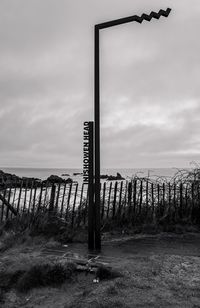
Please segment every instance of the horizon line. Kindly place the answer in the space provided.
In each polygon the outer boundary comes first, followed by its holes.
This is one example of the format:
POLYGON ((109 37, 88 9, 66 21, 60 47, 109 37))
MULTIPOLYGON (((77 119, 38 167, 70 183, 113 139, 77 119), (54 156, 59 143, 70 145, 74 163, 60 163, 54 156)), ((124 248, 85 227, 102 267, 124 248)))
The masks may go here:
MULTIPOLYGON (((120 170, 137 169, 179 169, 192 168, 188 166, 174 167, 175 166, 167 167, 144 167, 138 166, 140 167, 103 167, 100 169, 113 169, 120 170)), ((0 166, 0 171, 1 169, 1 168, 12 169, 83 169, 83 167, 39 167, 17 166, 10 166, 12 167, 4 166, 0 166)))

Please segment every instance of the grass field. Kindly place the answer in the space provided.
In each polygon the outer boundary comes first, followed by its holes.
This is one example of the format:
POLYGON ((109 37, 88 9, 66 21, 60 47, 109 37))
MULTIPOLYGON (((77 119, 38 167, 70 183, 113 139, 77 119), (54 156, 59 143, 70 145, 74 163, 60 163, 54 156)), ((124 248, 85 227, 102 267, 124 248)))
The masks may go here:
MULTIPOLYGON (((101 256, 102 260, 106 260, 111 270, 120 273, 120 277, 107 279, 100 279, 99 283, 94 283, 95 273, 78 272, 72 265, 70 272, 65 270, 70 266, 62 254, 53 254, 54 250, 64 249, 59 243, 52 239, 48 240, 42 237, 34 237, 24 236, 16 240, 5 249, 3 249, 6 242, 5 238, 1 237, 0 270, 0 307, 4 308, 33 307, 42 307, 46 308, 61 307, 100 308, 118 307, 200 307, 200 233, 185 233, 179 234, 161 233, 154 235, 133 235, 105 234, 101 256), (44 249, 51 249, 52 253, 44 254, 44 249), (26 287, 28 277, 29 287, 20 288, 20 284, 26 287), (66 272, 63 277, 62 268, 66 272), (54 278, 52 284, 51 274, 54 278), (50 263, 50 267, 45 265, 50 263), (37 274, 42 271, 42 275, 37 274), (37 284, 39 279, 41 283, 37 284)), ((87 243, 72 243, 65 247, 66 252, 77 253, 84 256, 87 252, 87 243)))

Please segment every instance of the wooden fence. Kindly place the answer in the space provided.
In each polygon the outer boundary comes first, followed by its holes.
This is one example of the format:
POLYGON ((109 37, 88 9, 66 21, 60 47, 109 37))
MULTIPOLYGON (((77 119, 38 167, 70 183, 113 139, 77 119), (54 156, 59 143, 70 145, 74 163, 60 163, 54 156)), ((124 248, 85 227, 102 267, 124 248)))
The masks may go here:
MULTIPOLYGON (((134 224, 141 223, 174 223, 187 221, 193 223, 200 223, 200 191, 199 182, 183 183, 175 184, 177 183, 155 183, 144 180, 137 179, 132 181, 110 182, 105 182, 101 184, 101 221, 114 220, 122 224, 130 223, 134 224)), ((23 182, 5 186, 0 189, 0 223, 17 215, 28 213, 34 214, 40 211, 56 212, 62 218, 70 222, 71 226, 83 224, 87 224, 88 190, 88 185, 84 184, 72 183, 52 184, 33 181, 31 185, 27 182, 23 182)))

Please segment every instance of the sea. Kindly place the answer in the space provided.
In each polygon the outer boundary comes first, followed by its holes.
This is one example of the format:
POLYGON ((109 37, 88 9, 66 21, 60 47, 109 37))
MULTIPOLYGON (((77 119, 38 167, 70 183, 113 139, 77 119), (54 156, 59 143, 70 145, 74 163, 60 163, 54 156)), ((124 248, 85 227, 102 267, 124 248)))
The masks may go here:
MULTIPOLYGON (((0 167, 0 171, 1 170, 7 173, 14 174, 20 177, 31 177, 43 180, 47 179, 51 175, 56 175, 61 177, 65 179, 70 178, 74 181, 81 183, 83 177, 81 173, 83 172, 81 168, 24 168, 18 167, 14 168, 6 167, 0 167)), ((100 174, 115 175, 118 173, 127 180, 129 180, 135 176, 143 178, 148 178, 154 180, 159 179, 157 178, 164 179, 170 181, 174 176, 177 173, 178 169, 176 168, 123 168, 115 169, 102 169, 100 174)))
MULTIPOLYGON (((70 206, 72 206, 75 199, 77 206, 80 202, 80 199, 83 180, 82 169, 80 168, 20 168, 16 168, 0 167, 0 171, 1 170, 7 173, 14 174, 20 177, 28 177, 35 178, 43 180, 47 179, 51 175, 56 175, 65 179, 70 178, 76 183, 78 183, 78 194, 74 197, 70 197, 70 206)), ((119 172, 127 181, 136 176, 140 178, 147 178, 151 180, 158 180, 158 179, 170 182, 178 170, 174 168, 135 168, 125 169, 119 168, 121 169, 102 169, 100 174, 115 175, 119 172)), ((21 198, 23 207, 28 204, 29 207, 31 196, 31 192, 30 188, 25 194, 25 189, 20 195, 20 191, 19 189, 10 193, 13 194, 13 201, 16 206, 19 198, 21 198)), ((51 189, 47 188, 47 199, 50 200, 51 189)), ((36 201, 40 196, 40 188, 36 192, 36 201)), ((87 189, 83 189, 83 198, 86 198, 87 194, 87 189)), ((76 185, 73 185, 72 190, 72 196, 75 196, 75 190, 76 185)), ((61 205, 61 199, 59 199, 58 207, 62 206, 61 205)), ((102 183, 107 180, 101 180, 102 183)), ((60 193, 62 194, 62 187, 60 193)))

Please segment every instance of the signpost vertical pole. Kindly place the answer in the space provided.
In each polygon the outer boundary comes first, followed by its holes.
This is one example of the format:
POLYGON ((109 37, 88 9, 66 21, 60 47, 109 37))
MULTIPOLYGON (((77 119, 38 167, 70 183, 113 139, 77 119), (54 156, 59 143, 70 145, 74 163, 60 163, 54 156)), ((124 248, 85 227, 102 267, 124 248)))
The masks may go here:
POLYGON ((95 82, 94 87, 95 85, 94 94, 94 105, 95 131, 95 249, 99 251, 101 250, 101 244, 100 223, 100 87, 99 83, 100 83, 99 61, 99 29, 97 25, 96 24, 94 31, 95 39, 94 37, 95 42, 94 55, 94 68, 95 66, 94 77, 95 82))

